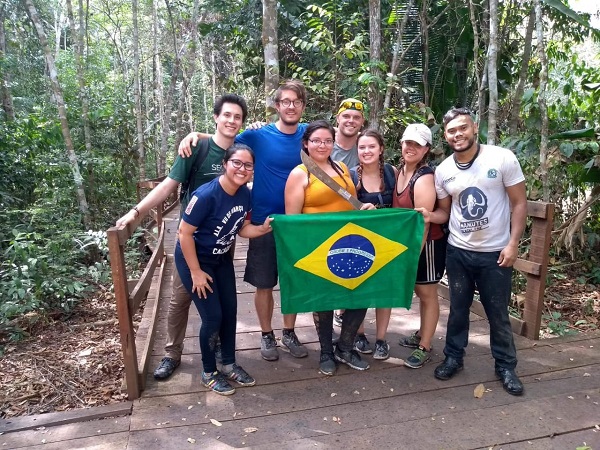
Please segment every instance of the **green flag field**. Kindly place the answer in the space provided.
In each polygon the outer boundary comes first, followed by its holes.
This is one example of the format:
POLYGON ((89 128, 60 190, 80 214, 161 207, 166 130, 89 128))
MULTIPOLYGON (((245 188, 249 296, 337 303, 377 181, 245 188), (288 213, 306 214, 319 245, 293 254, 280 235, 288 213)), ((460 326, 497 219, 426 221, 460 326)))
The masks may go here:
POLYGON ((410 309, 424 227, 422 214, 409 209, 391 208, 368 211, 354 211, 327 213, 288 215, 275 215, 272 224, 276 245, 280 287, 282 314, 322 311, 337 309, 402 307, 410 309))

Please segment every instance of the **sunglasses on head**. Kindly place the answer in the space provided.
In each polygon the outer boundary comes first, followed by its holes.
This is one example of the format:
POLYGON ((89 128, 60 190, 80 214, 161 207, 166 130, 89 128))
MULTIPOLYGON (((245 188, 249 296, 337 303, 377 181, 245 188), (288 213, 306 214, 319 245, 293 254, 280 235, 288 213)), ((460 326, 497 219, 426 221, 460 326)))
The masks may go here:
POLYGON ((359 101, 344 101, 340 106, 339 110, 344 109, 354 109, 358 111, 363 111, 364 109, 363 103, 359 101))

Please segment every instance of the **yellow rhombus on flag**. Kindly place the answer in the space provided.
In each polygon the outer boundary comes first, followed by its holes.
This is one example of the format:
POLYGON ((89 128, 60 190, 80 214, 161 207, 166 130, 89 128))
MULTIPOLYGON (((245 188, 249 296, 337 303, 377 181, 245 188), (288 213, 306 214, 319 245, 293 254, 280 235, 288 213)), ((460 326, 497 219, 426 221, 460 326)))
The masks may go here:
POLYGON ((410 307, 419 257, 424 225, 422 215, 412 210, 399 208, 381 209, 382 210, 290 215, 275 215, 272 224, 275 236, 281 296, 281 308, 283 313, 290 313, 373 307, 410 307))
POLYGON ((297 262, 294 266, 338 284, 349 289, 354 289, 376 273, 397 256, 407 250, 407 246, 389 239, 353 223, 345 224, 338 232, 332 235, 312 252, 297 262))

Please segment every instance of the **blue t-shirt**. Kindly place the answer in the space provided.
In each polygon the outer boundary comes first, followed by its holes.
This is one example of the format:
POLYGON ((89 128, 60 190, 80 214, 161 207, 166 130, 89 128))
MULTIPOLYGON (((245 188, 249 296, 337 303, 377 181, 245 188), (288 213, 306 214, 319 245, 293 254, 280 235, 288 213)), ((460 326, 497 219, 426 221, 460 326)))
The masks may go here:
POLYGON ((286 182, 291 170, 301 163, 300 153, 301 149, 301 140, 308 124, 299 124, 298 128, 294 134, 285 134, 278 130, 274 122, 257 130, 246 130, 236 137, 235 141, 249 146, 256 154, 252 192, 252 223, 262 223, 271 214, 285 214, 284 191, 286 182))
POLYGON ((219 183, 219 177, 201 186, 194 192, 182 217, 183 221, 197 228, 193 235, 199 261, 210 261, 228 252, 234 241, 235 237, 241 228, 247 215, 251 209, 251 196, 249 188, 245 185, 240 187, 234 195, 227 194, 219 183))

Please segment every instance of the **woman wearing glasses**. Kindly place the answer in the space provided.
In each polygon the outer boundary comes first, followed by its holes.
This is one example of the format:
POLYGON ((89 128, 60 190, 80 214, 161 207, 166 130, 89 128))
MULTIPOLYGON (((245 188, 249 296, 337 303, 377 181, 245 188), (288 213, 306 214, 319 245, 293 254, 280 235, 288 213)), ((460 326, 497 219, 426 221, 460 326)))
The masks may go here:
MULTIPOLYGON (((365 316, 366 309, 346 309, 344 315, 340 337, 334 352, 332 340, 333 311, 324 311, 314 312, 313 316, 321 348, 319 371, 326 375, 333 375, 336 370, 336 361, 343 363, 357 370, 367 370, 369 366, 354 349, 354 341, 357 331, 365 316)), ((298 165, 290 174, 285 187, 285 204, 286 214, 304 214, 324 212, 346 211, 352 209, 351 204, 314 176, 310 174, 304 165, 298 165)), ((346 164, 334 162, 331 157, 336 132, 328 121, 318 120, 309 124, 302 138, 302 150, 308 154, 319 167, 353 195, 357 195, 346 164)), ((364 205, 362 209, 375 209, 371 203, 364 205)))
POLYGON ((256 382, 246 371, 235 362, 235 350, 237 299, 232 255, 229 251, 237 234, 247 238, 257 237, 272 231, 268 217, 262 225, 251 225, 248 217, 251 203, 251 194, 246 184, 251 178, 254 168, 254 154, 250 148, 241 144, 235 144, 225 151, 223 162, 224 173, 210 182, 203 185, 194 192, 184 213, 179 228, 179 238, 175 250, 175 263, 184 286, 190 293, 202 320, 199 336, 203 367, 201 383, 220 395, 230 395, 236 391, 228 381, 234 381, 243 386, 252 386, 256 382), (222 370, 218 372, 215 357, 215 345, 220 339, 222 352, 222 370))

